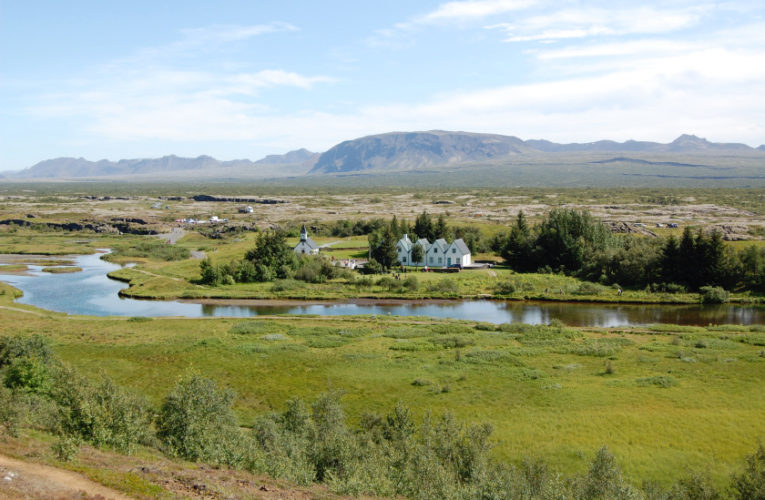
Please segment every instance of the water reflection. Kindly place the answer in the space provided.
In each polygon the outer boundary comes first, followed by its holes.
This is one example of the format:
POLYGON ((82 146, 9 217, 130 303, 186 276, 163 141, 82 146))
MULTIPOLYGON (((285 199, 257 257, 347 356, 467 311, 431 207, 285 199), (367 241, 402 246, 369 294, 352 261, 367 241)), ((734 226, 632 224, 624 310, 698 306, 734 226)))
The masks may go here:
POLYGON ((765 324, 765 308, 761 306, 738 306, 732 305, 700 306, 587 304, 548 302, 501 302, 485 300, 413 303, 398 302, 309 304, 299 303, 282 306, 254 305, 202 304, 172 301, 151 301, 119 298, 118 292, 128 284, 108 279, 105 274, 121 266, 101 260, 99 254, 76 257, 76 265, 84 270, 76 273, 60 274, 43 273, 40 266, 30 266, 30 276, 9 275, 0 277, 23 291, 24 295, 18 302, 34 305, 45 309, 72 314, 103 316, 168 316, 201 317, 213 316, 244 317, 281 314, 344 315, 389 315, 439 317, 502 323, 546 324, 555 319, 569 325, 599 327, 608 327, 662 323, 693 325, 724 324, 765 324))

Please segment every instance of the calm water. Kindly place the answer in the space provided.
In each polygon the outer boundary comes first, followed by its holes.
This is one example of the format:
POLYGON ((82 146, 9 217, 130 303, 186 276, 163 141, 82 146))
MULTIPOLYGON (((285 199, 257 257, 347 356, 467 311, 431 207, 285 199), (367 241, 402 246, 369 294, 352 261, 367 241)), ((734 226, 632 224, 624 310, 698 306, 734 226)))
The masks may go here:
POLYGON ((25 294, 18 302, 64 313, 101 316, 173 316, 196 317, 218 316, 241 317, 278 314, 353 315, 363 314, 442 317, 499 323, 521 322, 532 324, 547 324, 554 318, 575 326, 619 326, 664 323, 699 325, 732 323, 739 324, 765 324, 765 307, 726 305, 717 306, 615 305, 533 302, 503 302, 486 300, 418 303, 394 303, 382 301, 371 304, 363 303, 306 304, 297 302, 293 305, 285 306, 254 305, 250 306, 212 305, 172 301, 151 301, 120 298, 117 293, 128 285, 106 278, 107 273, 121 266, 100 260, 100 254, 76 257, 76 265, 82 268, 82 272, 63 274, 52 274, 40 272, 41 266, 30 266, 32 276, 0 275, 0 280, 5 281, 22 290, 25 294))

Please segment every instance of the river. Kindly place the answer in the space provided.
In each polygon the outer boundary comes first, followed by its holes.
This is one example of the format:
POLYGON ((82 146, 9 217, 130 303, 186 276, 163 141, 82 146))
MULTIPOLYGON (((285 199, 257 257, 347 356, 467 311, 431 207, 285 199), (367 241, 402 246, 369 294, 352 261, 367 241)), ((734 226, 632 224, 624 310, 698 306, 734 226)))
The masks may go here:
POLYGON ((139 300, 119 297, 118 292, 129 285, 108 278, 106 274, 121 266, 101 260, 101 254, 77 256, 74 264, 84 270, 80 272, 57 274, 41 272, 42 266, 30 266, 29 275, 0 275, 0 279, 22 290, 25 295, 16 302, 37 306, 44 309, 78 315, 115 316, 245 317, 280 314, 307 314, 333 316, 356 315, 388 315, 437 317, 491 322, 496 324, 519 322, 531 324, 546 324, 556 319, 568 325, 601 327, 634 326, 658 323, 669 323, 685 325, 732 324, 765 324, 765 306, 744 305, 651 305, 473 300, 440 301, 352 301, 319 303, 295 301, 285 304, 273 305, 259 301, 227 303, 204 304, 186 301, 161 301, 139 300))

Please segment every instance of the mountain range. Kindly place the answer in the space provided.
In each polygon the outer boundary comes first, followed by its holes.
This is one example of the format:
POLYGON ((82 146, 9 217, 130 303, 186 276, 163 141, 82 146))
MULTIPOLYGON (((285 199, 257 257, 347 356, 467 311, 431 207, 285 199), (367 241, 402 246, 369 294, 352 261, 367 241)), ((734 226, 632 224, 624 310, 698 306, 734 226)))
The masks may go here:
POLYGON ((141 159, 88 161, 82 158, 61 158, 46 160, 24 170, 4 173, 6 179, 124 179, 128 180, 177 179, 180 173, 185 180, 228 179, 304 178, 362 176, 381 176, 397 174, 425 174, 453 172, 465 175, 476 169, 489 176, 493 173, 528 184, 527 177, 549 178, 554 183, 557 170, 569 175, 580 174, 690 178, 713 180, 732 177, 765 182, 765 145, 756 148, 736 143, 716 143, 691 135, 682 135, 669 144, 634 140, 619 142, 604 140, 595 142, 563 144, 544 140, 522 140, 513 136, 464 132, 428 131, 424 132, 393 132, 343 141, 322 154, 300 149, 280 155, 270 155, 257 161, 243 160, 220 161, 208 156, 185 158, 172 155, 154 159, 141 159), (697 167, 692 175, 688 175, 688 167, 697 167))

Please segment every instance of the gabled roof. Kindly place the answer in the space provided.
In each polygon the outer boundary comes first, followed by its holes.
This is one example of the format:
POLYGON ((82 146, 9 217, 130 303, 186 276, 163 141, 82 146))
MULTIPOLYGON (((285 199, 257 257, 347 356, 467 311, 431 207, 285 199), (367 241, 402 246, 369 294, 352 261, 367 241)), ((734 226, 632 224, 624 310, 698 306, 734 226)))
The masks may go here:
POLYGON ((463 255, 469 254, 471 253, 469 249, 465 243, 464 240, 460 238, 460 239, 455 240, 452 244, 452 246, 455 246, 459 252, 463 255))
POLYGON ((430 242, 425 238, 420 238, 414 243, 420 245, 427 251, 427 250, 430 246, 430 242))
POLYGON ((404 234, 404 235, 397 243, 401 245, 404 249, 407 252, 411 250, 412 243, 407 234, 404 234))
POLYGON ((313 240, 309 237, 304 238, 306 239, 300 241, 296 247, 300 245, 301 243, 306 245, 309 249, 314 250, 318 249, 320 248, 318 244, 313 240))
POLYGON ((447 250, 449 246, 445 239, 441 238, 442 239, 438 239, 430 246, 436 246, 443 254, 447 250))

